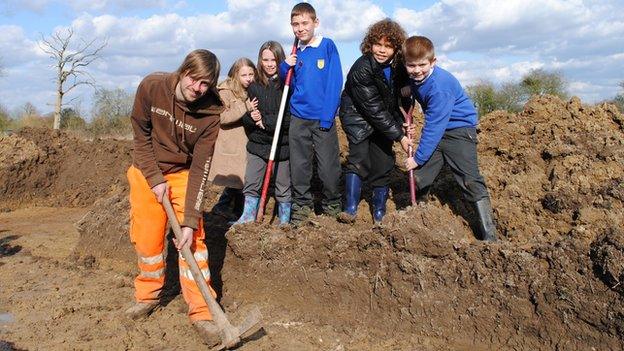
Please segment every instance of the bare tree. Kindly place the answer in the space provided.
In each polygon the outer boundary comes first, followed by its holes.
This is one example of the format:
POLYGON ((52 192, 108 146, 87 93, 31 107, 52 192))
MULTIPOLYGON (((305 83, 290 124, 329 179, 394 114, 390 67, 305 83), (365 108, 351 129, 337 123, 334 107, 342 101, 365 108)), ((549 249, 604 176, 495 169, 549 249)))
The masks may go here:
POLYGON ((94 61, 99 58, 99 54, 107 44, 106 39, 101 43, 96 43, 97 38, 87 42, 81 39, 79 43, 73 45, 72 39, 75 31, 71 27, 66 30, 57 31, 47 38, 42 36, 39 46, 45 53, 49 54, 54 63, 54 67, 56 70, 56 97, 53 128, 59 130, 64 96, 77 86, 84 85, 95 87, 95 79, 84 69, 94 61))
POLYGON ((39 112, 35 106, 31 103, 30 102, 26 102, 23 106, 21 106, 22 117, 28 117, 39 116, 39 112))

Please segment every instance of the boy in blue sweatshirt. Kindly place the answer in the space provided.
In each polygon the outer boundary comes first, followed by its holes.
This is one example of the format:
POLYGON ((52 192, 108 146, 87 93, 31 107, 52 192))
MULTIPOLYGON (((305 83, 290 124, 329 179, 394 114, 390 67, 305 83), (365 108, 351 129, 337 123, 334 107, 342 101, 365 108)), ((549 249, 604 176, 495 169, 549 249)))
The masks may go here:
POLYGON ((479 240, 496 241, 496 228, 492 219, 492 211, 487 187, 478 167, 476 126, 478 122, 477 113, 471 100, 467 95, 456 78, 450 73, 435 65, 436 61, 433 44, 427 37, 413 36, 406 40, 403 46, 405 65, 411 81, 412 93, 423 109, 425 119, 419 143, 414 155, 404 160, 407 170, 414 169, 418 190, 424 189, 431 185, 445 163, 449 165, 466 199, 473 204, 479 220, 478 230, 479 240))
POLYGON ((314 7, 307 3, 299 3, 291 10, 291 24, 294 34, 299 40, 297 51, 280 64, 280 75, 284 79, 289 68, 294 66, 294 72, 291 84, 292 94, 290 101, 291 122, 289 128, 290 162, 292 189, 292 203, 291 224, 296 227, 304 224, 313 211, 313 198, 310 190, 313 171, 313 156, 317 160, 318 174, 323 186, 323 197, 322 204, 323 212, 336 217, 341 211, 339 184, 341 172, 338 139, 334 120, 339 104, 343 80, 340 60, 336 46, 331 39, 315 36, 314 32, 319 24, 314 7))

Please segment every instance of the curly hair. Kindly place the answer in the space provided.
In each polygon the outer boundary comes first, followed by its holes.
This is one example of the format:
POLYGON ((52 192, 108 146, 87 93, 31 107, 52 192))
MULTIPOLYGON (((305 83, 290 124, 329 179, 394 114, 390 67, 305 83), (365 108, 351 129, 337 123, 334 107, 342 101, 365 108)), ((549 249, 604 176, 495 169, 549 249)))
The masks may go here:
POLYGON ((371 25, 368 29, 360 47, 362 54, 368 54, 372 52, 372 46, 383 38, 386 38, 393 46, 395 50, 395 56, 401 50, 403 42, 407 39, 407 35, 404 29, 396 22, 388 18, 386 18, 371 25))

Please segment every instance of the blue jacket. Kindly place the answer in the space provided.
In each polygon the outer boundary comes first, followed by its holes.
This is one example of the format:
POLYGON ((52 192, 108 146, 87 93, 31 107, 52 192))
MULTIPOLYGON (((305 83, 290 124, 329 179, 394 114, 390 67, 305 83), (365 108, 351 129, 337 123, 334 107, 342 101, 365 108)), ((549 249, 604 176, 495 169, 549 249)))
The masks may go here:
POLYGON ((411 80, 412 93, 423 109, 425 119, 418 147, 414 156, 416 163, 421 166, 428 161, 447 130, 463 127, 476 127, 478 122, 476 110, 473 103, 461 86, 458 80, 449 72, 435 65, 432 73, 421 83, 411 80))
MULTIPOLYGON (((297 48, 297 61, 291 83, 292 95, 290 99, 290 112, 295 117, 310 120, 319 120, 321 128, 331 128, 339 106, 341 89, 343 81, 342 70, 339 55, 336 47, 332 40, 327 38, 322 38, 319 43, 307 47, 303 50, 297 48)), ((287 63, 283 62, 280 65, 280 76, 284 81, 289 67, 287 63)))

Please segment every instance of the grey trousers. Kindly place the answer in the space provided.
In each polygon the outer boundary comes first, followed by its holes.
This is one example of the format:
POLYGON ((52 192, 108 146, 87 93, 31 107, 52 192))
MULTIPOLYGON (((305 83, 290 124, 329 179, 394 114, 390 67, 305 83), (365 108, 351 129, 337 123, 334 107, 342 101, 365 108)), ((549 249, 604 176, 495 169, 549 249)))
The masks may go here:
MULTIPOLYGON (((245 182, 243 190, 243 194, 246 196, 260 197, 265 173, 268 161, 258 156, 247 152, 247 163, 245 177, 245 182)), ((275 185, 275 197, 278 202, 291 202, 291 188, 289 160, 274 162, 272 175, 273 181, 270 183, 275 185)))
POLYGON ((484 198, 489 198, 488 191, 484 179, 480 173, 478 165, 477 152, 477 136, 475 128, 465 127, 445 131, 442 139, 429 160, 423 165, 415 170, 415 177, 417 186, 419 190, 429 187, 432 184, 439 173, 444 163, 448 164, 457 182, 461 188, 465 199, 470 202, 476 202, 484 198))
POLYGON ((320 122, 316 120, 307 120, 293 116, 290 121, 289 132, 290 160, 293 202, 300 206, 313 206, 313 196, 311 192, 311 182, 313 174, 313 156, 316 160, 318 167, 317 171, 323 186, 323 205, 340 204, 340 198, 339 185, 341 173, 341 168, 339 156, 339 145, 335 123, 329 130, 323 131, 319 129, 320 122))

